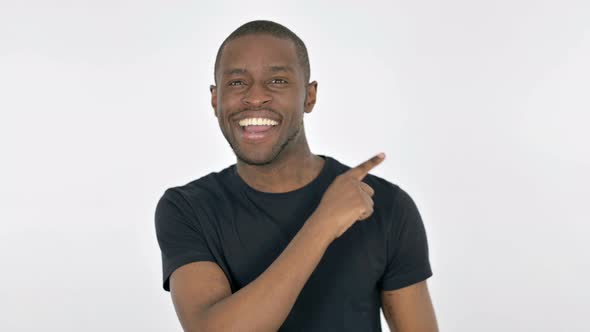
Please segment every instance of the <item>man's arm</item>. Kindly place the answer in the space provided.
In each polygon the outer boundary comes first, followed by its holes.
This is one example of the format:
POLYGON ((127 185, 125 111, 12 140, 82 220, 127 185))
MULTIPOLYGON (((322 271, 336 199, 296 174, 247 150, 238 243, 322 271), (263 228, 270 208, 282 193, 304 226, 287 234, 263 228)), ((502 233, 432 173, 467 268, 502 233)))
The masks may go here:
POLYGON ((438 332, 438 328, 434 310, 428 289, 426 280, 400 289, 389 291, 381 291, 381 298, 383 312, 389 327, 392 332, 438 332))
POLYGON ((277 331, 287 317, 299 294, 331 242, 330 233, 323 229, 318 228, 320 224, 307 221, 281 254, 260 276, 232 295, 227 279, 223 272, 214 262, 199 262, 188 264, 174 271, 170 280, 170 289, 175 308, 181 324, 186 332, 208 331, 277 331))

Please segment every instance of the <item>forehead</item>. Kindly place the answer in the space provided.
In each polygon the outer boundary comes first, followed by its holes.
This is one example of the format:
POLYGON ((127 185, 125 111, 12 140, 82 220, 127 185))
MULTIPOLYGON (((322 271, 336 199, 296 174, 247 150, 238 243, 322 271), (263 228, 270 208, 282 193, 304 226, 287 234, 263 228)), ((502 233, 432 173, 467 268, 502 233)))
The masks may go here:
POLYGON ((271 70, 272 67, 279 66, 287 66, 292 67, 295 71, 300 70, 295 45, 291 40, 279 38, 268 35, 259 35, 249 35, 240 37, 227 43, 222 52, 219 65, 220 74, 235 68, 241 68, 249 71, 262 70, 271 70))

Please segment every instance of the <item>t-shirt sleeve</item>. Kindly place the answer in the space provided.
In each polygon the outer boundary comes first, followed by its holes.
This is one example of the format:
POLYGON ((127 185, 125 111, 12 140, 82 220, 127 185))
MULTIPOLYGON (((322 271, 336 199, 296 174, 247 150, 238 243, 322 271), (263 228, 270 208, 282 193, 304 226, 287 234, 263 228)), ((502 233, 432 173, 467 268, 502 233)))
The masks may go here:
POLYGON ((193 209, 181 193, 171 188, 166 190, 158 202, 155 212, 155 224, 156 234, 161 253, 163 277, 163 287, 165 291, 170 291, 169 284, 169 278, 173 271, 183 265, 197 261, 216 261, 208 246, 201 228, 193 209))
POLYGON ((430 267, 427 239, 425 229, 421 216, 416 205, 408 193, 398 187, 392 206, 392 226, 389 230, 386 241, 387 253, 387 262, 381 285, 383 290, 394 290, 408 286, 424 280, 432 276, 431 265, 430 267))

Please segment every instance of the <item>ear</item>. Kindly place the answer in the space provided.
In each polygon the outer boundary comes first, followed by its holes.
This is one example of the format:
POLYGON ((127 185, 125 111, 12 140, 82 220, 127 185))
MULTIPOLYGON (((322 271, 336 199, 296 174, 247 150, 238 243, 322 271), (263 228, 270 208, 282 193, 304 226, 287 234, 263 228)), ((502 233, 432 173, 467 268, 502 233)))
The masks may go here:
POLYGON ((210 85, 211 99, 211 104, 213 108, 214 112, 214 114, 217 118, 217 87, 214 85, 210 85))
POLYGON ((304 112, 307 113, 311 113, 316 102, 317 89, 318 83, 315 81, 312 82, 307 84, 306 90, 307 94, 304 106, 304 112))

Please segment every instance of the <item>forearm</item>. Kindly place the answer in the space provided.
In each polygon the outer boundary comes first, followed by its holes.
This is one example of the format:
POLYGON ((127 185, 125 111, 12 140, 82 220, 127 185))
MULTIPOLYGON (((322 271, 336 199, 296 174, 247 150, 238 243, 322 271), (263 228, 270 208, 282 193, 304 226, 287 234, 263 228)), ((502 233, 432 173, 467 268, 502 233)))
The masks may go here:
POLYGON ((279 256, 259 277, 237 292, 216 303, 207 309, 204 315, 204 331, 277 331, 286 319, 302 289, 324 254, 333 239, 327 231, 321 228, 320 223, 313 222, 312 215, 279 256))

